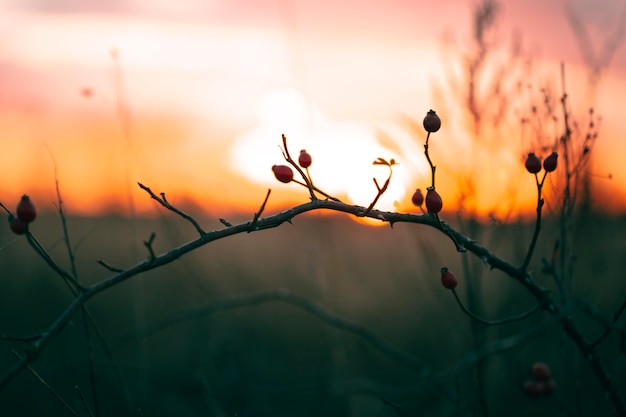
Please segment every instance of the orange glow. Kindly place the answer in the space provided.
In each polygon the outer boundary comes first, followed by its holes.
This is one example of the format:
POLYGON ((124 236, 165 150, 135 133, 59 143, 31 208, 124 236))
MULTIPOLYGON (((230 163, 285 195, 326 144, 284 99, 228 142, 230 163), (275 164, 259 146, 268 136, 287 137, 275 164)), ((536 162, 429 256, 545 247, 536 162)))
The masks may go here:
MULTIPOLYGON (((432 1, 394 2, 394 7, 348 2, 333 13, 316 1, 300 1, 289 18, 281 8, 249 10, 215 0, 198 14, 190 6, 172 19, 161 5, 127 1, 129 10, 98 14, 88 10, 49 13, 14 1, 0 15, 0 36, 18 41, 0 44, 0 118, 2 151, 0 155, 0 200, 9 206, 26 192, 44 209, 55 209, 54 170, 55 164, 65 204, 73 214, 97 215, 113 211, 124 214, 152 215, 156 204, 135 184, 139 181, 171 200, 211 214, 226 211, 254 213, 269 187, 273 189, 267 211, 309 200, 306 190, 294 184, 280 184, 274 179, 270 166, 284 162, 280 151, 281 133, 286 135, 293 158, 304 148, 314 157, 310 172, 317 187, 350 203, 367 206, 376 195, 375 177, 381 186, 389 174, 385 167, 371 165, 376 158, 396 159, 391 184, 375 208, 418 212, 409 202, 414 189, 430 186, 430 170, 423 153, 424 132, 410 131, 402 117, 410 117, 419 126, 426 111, 441 102, 442 129, 431 137, 431 156, 437 167, 437 188, 444 200, 444 213, 464 208, 484 217, 492 213, 503 218, 512 213, 532 214, 536 201, 534 178, 523 169, 523 155, 530 150, 531 141, 520 133, 520 125, 509 120, 500 143, 480 147, 469 131, 448 90, 434 88, 445 84, 440 35, 453 29, 461 36, 469 30, 469 6, 462 2, 443 5, 437 20, 425 16, 424 7, 432 8, 432 1), (108 54, 112 47, 120 51, 116 60, 108 54), (128 117, 130 130, 125 134, 123 118, 128 117)), ((626 212, 626 145, 621 103, 626 86, 626 51, 618 49, 609 70, 604 73, 594 105, 603 119, 592 168, 592 190, 598 208, 614 213, 626 212)), ((508 1, 505 28, 519 27, 531 45, 540 42, 545 55, 536 59, 555 84, 559 84, 559 62, 566 62, 571 110, 585 124, 587 75, 565 21, 545 18, 559 12, 552 4, 537 17, 530 6, 508 1)))

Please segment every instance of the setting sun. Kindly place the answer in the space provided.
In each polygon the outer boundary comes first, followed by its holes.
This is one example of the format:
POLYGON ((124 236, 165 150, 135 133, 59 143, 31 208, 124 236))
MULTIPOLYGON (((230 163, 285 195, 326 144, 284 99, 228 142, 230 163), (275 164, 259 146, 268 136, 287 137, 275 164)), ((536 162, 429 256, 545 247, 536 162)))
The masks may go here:
MULTIPOLYGON (((353 204, 368 205, 378 193, 373 178, 382 184, 388 176, 387 168, 371 164, 378 158, 397 161, 390 186, 376 206, 385 210, 414 210, 409 201, 414 190, 430 185, 430 170, 424 156, 425 133, 420 125, 425 112, 434 107, 443 119, 442 130, 433 136, 431 150, 437 166, 437 187, 445 197, 444 210, 470 209, 478 214, 532 212, 534 179, 524 173, 523 156, 537 145, 536 132, 521 129, 521 119, 541 102, 539 96, 528 97, 525 88, 532 85, 538 93, 544 82, 555 100, 560 98, 560 62, 567 68, 566 85, 572 119, 584 126, 587 107, 593 106, 603 118, 589 171, 595 195, 613 195, 602 208, 614 213, 626 210, 626 175, 619 158, 626 152, 619 94, 626 86, 626 58, 623 49, 616 49, 600 80, 591 84, 588 65, 580 59, 576 38, 568 32, 567 19, 533 15, 532 7, 504 1, 502 18, 485 85, 497 79, 501 64, 524 57, 537 71, 503 84, 507 97, 496 96, 482 116, 468 100, 463 69, 465 43, 453 41, 471 32, 470 7, 462 2, 448 5, 438 20, 421 14, 424 2, 400 2, 393 7, 347 3, 330 13, 323 4, 305 1, 290 9, 268 4, 252 8, 237 3, 189 4, 174 14, 162 5, 130 1, 113 10, 80 9, 66 13, 63 8, 52 11, 11 1, 0 19, 3 37, 17 40, 0 47, 4 62, 1 81, 0 120, 3 126, 0 192, 4 201, 28 192, 53 209, 55 166, 66 203, 77 213, 95 215, 114 210, 124 214, 133 205, 137 213, 150 214, 154 207, 136 187, 138 180, 207 211, 229 210, 250 212, 269 187, 275 190, 271 201, 278 206, 306 201, 308 193, 299 186, 276 183, 270 166, 283 163, 281 135, 286 135, 292 156, 304 148, 314 157, 310 172, 316 186, 353 204), (513 29, 524 35, 523 50, 512 60, 506 47, 513 29), (498 121, 498 128, 476 130, 475 117, 498 121), (525 48, 540 41, 542 53, 525 48)), ((609 6, 587 24, 599 34, 598 22, 611 16, 609 6)), ((552 16, 559 16, 557 5, 550 5, 552 16)), ((549 133, 558 135, 560 125, 549 133)))

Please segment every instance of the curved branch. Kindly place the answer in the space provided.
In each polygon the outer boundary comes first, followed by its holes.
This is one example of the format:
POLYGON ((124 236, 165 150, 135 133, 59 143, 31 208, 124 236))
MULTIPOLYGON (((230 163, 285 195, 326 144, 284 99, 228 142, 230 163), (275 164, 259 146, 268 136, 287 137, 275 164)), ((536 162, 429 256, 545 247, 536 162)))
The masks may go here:
POLYGON ((426 373, 426 366, 413 355, 395 347, 364 326, 346 319, 322 305, 308 298, 294 294, 285 288, 273 291, 267 291, 221 298, 199 307, 184 309, 167 316, 147 328, 139 337, 149 337, 169 327, 185 321, 199 319, 226 310, 263 304, 270 302, 280 301, 299 308, 306 311, 332 326, 359 336, 367 341, 384 354, 421 372, 426 373))
POLYGON ((462 311, 466 314, 472 319, 486 326, 492 326, 510 323, 511 322, 522 320, 539 311, 540 311, 541 307, 540 305, 536 305, 532 308, 524 312, 511 316, 496 320, 487 320, 480 317, 475 314, 466 308, 463 304, 455 290, 456 289, 452 289, 452 292, 458 304, 462 311))

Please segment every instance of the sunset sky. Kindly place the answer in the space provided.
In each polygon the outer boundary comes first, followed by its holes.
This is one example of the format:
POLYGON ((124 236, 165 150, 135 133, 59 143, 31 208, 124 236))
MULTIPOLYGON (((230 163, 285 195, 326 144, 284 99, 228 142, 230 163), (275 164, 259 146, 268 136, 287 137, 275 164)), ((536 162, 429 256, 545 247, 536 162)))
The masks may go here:
MULTIPOLYGON (((389 191, 379 204, 380 209, 414 210, 409 202, 414 189, 428 187, 430 180, 422 145, 426 135, 411 131, 407 118, 419 123, 431 107, 442 116, 443 128, 431 138, 431 155, 437 165, 437 186, 444 199, 444 211, 456 209, 460 195, 467 192, 468 178, 472 179, 477 194, 464 203, 481 213, 513 207, 530 212, 535 197, 533 177, 523 170, 523 155, 530 151, 547 154, 517 122, 522 115, 511 114, 495 139, 475 138, 459 106, 458 88, 451 87, 445 73, 460 74, 461 51, 471 47, 471 11, 475 1, 378 0, 374 1, 264 0, 4 0, 0 6, 0 201, 12 207, 23 193, 31 195, 41 209, 54 209, 55 164, 63 198, 71 214, 97 215, 112 210, 127 214, 132 204, 139 214, 154 214, 154 202, 136 186, 137 180, 166 195, 172 203, 210 213, 255 210, 271 187, 270 209, 307 201, 307 191, 294 184, 277 183, 270 166, 284 162, 279 147, 284 132, 294 156, 304 147, 313 155, 312 175, 316 185, 329 193, 366 206, 377 193, 371 176, 385 180, 387 171, 371 164, 378 157, 399 160, 389 191)), ((538 92, 543 83, 554 87, 554 98, 561 97, 560 62, 564 63, 572 115, 586 128, 588 108, 592 105, 602 118, 592 169, 592 187, 601 207, 613 212, 626 212, 626 122, 623 114, 626 89, 626 2, 619 0, 524 1, 502 0, 494 46, 496 62, 507 62, 512 39, 521 38, 522 52, 533 59, 532 78, 524 79, 538 92), (589 37, 586 50, 572 28, 566 13, 576 16, 589 37), (589 88, 589 62, 600 62, 602 70, 596 90, 589 88)), ((519 94, 509 101, 528 104, 519 111, 528 112, 533 101, 519 94)))

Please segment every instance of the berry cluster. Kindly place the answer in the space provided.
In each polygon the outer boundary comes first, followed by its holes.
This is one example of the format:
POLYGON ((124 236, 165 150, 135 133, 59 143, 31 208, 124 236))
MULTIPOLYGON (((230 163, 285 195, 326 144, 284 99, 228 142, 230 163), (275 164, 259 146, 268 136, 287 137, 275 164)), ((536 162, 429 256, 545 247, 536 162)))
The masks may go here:
MULTIPOLYGON (((541 171, 542 165, 541 161, 534 152, 529 153, 525 162, 525 166, 528 172, 533 174, 537 174, 541 171)), ((557 166, 558 154, 557 152, 553 152, 545 158, 543 162, 543 167, 546 173, 552 172, 556 170, 557 166)))
POLYGON ((23 195, 20 200, 17 206, 16 211, 16 215, 9 215, 9 225, 11 230, 15 233, 19 235, 23 234, 27 231, 28 227, 28 223, 32 222, 36 216, 36 210, 34 205, 29 196, 23 195))
POLYGON ((552 394, 556 388, 556 383, 552 378, 552 374, 548 364, 541 362, 535 362, 531 367, 532 379, 526 381, 523 385, 523 389, 526 394, 531 397, 535 397, 552 394))
MULTIPOLYGON (((284 183, 288 183, 292 181, 294 176, 293 171, 288 165, 275 165, 271 167, 277 180, 284 183)), ((307 169, 312 163, 312 157, 306 150, 302 149, 298 159, 298 163, 302 168, 307 169)))

